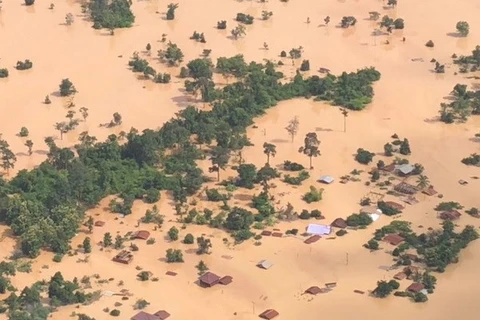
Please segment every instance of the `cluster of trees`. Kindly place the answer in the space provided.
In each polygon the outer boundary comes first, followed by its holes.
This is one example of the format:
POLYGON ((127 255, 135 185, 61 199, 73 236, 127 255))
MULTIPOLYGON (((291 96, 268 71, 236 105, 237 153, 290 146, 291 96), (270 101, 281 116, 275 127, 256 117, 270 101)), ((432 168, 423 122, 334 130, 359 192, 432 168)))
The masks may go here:
POLYGON ((26 61, 17 61, 16 68, 18 70, 24 70, 31 69, 33 67, 33 63, 28 59, 24 60, 26 61))
MULTIPOLYGON (((42 280, 35 283, 32 286, 24 288, 18 296, 14 291, 3 301, 4 305, 0 305, 3 312, 7 312, 9 319, 14 320, 33 319, 46 320, 55 307, 73 304, 86 303, 93 298, 94 294, 86 294, 79 289, 79 285, 76 278, 72 281, 65 280, 60 272, 56 272, 49 281, 42 280), (45 305, 43 294, 45 291, 49 299, 49 305, 45 305)), ((3 263, 0 266, 0 274, 7 272, 13 275, 15 271, 13 267, 3 263)))
POLYGON ((130 8, 132 2, 128 0, 113 0, 109 1, 101 0, 92 0, 86 5, 85 9, 88 9, 91 17, 94 23, 93 27, 96 29, 107 28, 112 30, 116 28, 124 28, 131 27, 135 20, 135 17, 130 8))
MULTIPOLYGON (((41 248, 48 248, 57 253, 63 254, 69 250, 69 241, 77 231, 86 209, 94 206, 107 195, 116 195, 120 199, 114 209, 129 215, 134 199, 143 199, 148 191, 170 190, 178 205, 186 203, 188 197, 199 191, 206 177, 195 161, 206 157, 198 146, 207 144, 213 151, 210 155, 214 171, 225 168, 231 155, 250 143, 245 135, 245 129, 253 120, 279 101, 296 97, 317 95, 335 100, 337 94, 345 94, 340 101, 349 101, 371 91, 372 76, 378 79, 379 73, 373 69, 366 69, 339 77, 329 76, 323 79, 315 76, 305 79, 298 73, 293 82, 282 84, 283 75, 275 69, 273 62, 246 64, 241 55, 216 61, 225 76, 235 78, 236 82, 217 89, 211 80, 213 65, 204 59, 197 59, 188 64, 190 81, 201 87, 203 100, 212 100, 212 110, 202 111, 192 106, 185 108, 158 130, 147 129, 142 132, 133 129, 121 136, 111 135, 104 141, 99 141, 88 133, 82 134, 75 148, 77 156, 68 148, 59 148, 51 137, 45 139, 48 149, 47 160, 31 171, 22 170, 9 182, 0 179, 0 221, 6 222, 20 239, 22 251, 29 256, 37 256, 41 248)), ((252 235, 248 229, 255 219, 265 219, 265 215, 256 215, 238 208, 229 209, 225 214, 212 217, 209 223, 213 226, 226 228, 234 232, 238 239, 245 239, 252 235)), ((257 171, 254 166, 239 166, 239 184, 249 186, 253 183, 261 183, 268 186, 267 182, 278 176, 278 171, 267 165, 257 171)), ((311 145, 306 145, 309 157, 315 155, 318 145, 312 135, 311 145)), ((1 158, 8 169, 14 163, 14 153, 1 158)), ((64 92, 72 92, 72 82, 63 81, 64 92)), ((293 139, 298 129, 298 122, 289 133, 293 139)), ((262 212, 271 212, 266 205, 260 206, 262 212)), ((311 193, 318 200, 319 191, 311 193)))
POLYGON ((395 19, 391 18, 387 15, 385 15, 379 23, 379 24, 381 28, 385 28, 389 33, 391 33, 393 29, 404 29, 404 19, 400 18, 395 19))
MULTIPOLYGON (((405 240, 402 250, 398 250, 395 255, 401 255, 401 251, 410 248, 414 248, 420 257, 420 261, 425 263, 430 269, 439 272, 444 272, 447 266, 458 261, 458 255, 462 249, 466 248, 471 241, 478 239, 479 235, 475 228, 470 225, 465 226, 461 232, 454 232, 455 227, 453 223, 447 220, 443 222, 442 230, 433 230, 418 235, 413 232, 410 227, 410 223, 405 221, 393 221, 388 225, 376 230, 373 240, 380 241, 386 234, 396 233, 403 237, 405 240)), ((449 208, 457 204, 453 203, 445 203, 442 208, 449 208)), ((412 262, 401 260, 405 265, 412 262)))
POLYGON ((411 151, 410 147, 409 140, 405 138, 401 141, 396 133, 392 137, 393 141, 391 143, 389 142, 384 145, 384 155, 388 157, 392 157, 394 153, 397 152, 403 155, 410 155, 411 151), (398 146, 398 149, 394 147, 398 146))
POLYGON ((169 42, 166 49, 164 50, 159 50, 158 53, 160 60, 167 62, 169 65, 174 66, 178 64, 179 63, 183 62, 184 55, 181 49, 175 44, 171 42, 169 42))
POLYGON ((456 84, 451 93, 453 100, 449 103, 441 103, 440 120, 448 124, 453 123, 456 121, 465 121, 472 115, 480 115, 480 90, 472 91, 468 89, 467 85, 460 84, 456 84))
POLYGON ((469 156, 462 159, 461 162, 466 165, 476 166, 480 166, 480 155, 476 153, 474 153, 469 156))
POLYGON ((348 226, 353 227, 362 227, 370 225, 373 221, 369 214, 365 213, 360 213, 358 214, 354 213, 346 218, 346 222, 348 226))
POLYGON ((461 73, 465 73, 469 71, 473 72, 477 71, 480 66, 480 45, 477 45, 473 51, 472 49, 472 54, 468 56, 461 56, 457 58, 454 55, 454 63, 460 65, 460 71, 461 73))
POLYGON ((372 292, 374 296, 380 298, 384 298, 391 294, 391 292, 392 292, 400 287, 400 284, 395 280, 386 281, 382 280, 377 282, 377 286, 372 292))
POLYGON ((133 72, 139 72, 143 73, 144 77, 149 79, 152 78, 155 83, 169 83, 171 79, 171 75, 167 73, 162 74, 157 72, 154 68, 150 66, 148 61, 144 59, 140 58, 138 52, 134 52, 132 57, 128 64, 131 68, 133 72))
POLYGON ((197 33, 199 32, 194 31, 193 35, 189 38, 191 39, 202 43, 206 43, 206 40, 203 32, 201 33, 197 33))

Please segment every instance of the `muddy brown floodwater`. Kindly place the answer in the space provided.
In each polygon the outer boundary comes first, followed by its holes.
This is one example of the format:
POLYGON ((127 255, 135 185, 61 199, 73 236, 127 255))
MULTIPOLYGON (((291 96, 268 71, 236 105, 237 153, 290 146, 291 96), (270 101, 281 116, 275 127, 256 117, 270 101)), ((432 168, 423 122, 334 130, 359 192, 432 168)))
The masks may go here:
MULTIPOLYGON (((410 140, 413 161, 423 164, 432 184, 443 194, 446 201, 456 200, 466 207, 479 207, 479 180, 469 180, 469 186, 459 186, 458 180, 478 175, 478 168, 464 166, 459 159, 480 149, 478 143, 469 139, 479 132, 480 120, 473 118, 461 125, 446 125, 436 120, 440 103, 456 83, 476 84, 461 75, 454 75, 455 66, 450 63, 452 54, 468 54, 480 40, 480 2, 472 0, 400 1, 396 9, 383 8, 385 1, 293 0, 287 3, 271 0, 267 2, 222 0, 196 1, 179 0, 176 21, 164 21, 167 2, 156 0, 134 1, 132 8, 137 18, 133 28, 115 31, 115 35, 92 29, 81 13, 80 1, 57 1, 52 11, 43 0, 30 7, 21 6, 20 1, 4 0, 0 14, 0 66, 9 68, 10 77, 0 80, 0 131, 17 155, 18 161, 10 176, 22 169, 31 169, 45 159, 46 147, 43 141, 46 136, 58 136, 53 124, 66 120, 68 99, 59 97, 58 87, 62 78, 69 78, 79 91, 74 100, 76 110, 86 106, 91 116, 57 142, 60 146, 74 146, 81 131, 88 131, 100 140, 123 130, 157 128, 188 104, 196 102, 183 92, 183 80, 177 78, 179 68, 168 68, 156 59, 156 52, 164 47, 160 40, 163 33, 183 50, 186 61, 199 57, 203 49, 212 49, 211 59, 242 53, 247 61, 278 60, 280 51, 302 46, 314 73, 322 66, 335 74, 373 65, 383 76, 374 86, 374 101, 363 112, 349 112, 347 132, 343 133, 343 117, 337 108, 304 99, 282 102, 256 121, 257 128, 247 129, 254 146, 243 151, 244 159, 260 168, 266 161, 261 146, 265 141, 277 144, 277 155, 270 161, 275 167, 287 159, 307 165, 309 160, 297 151, 306 133, 316 131, 321 141, 321 157, 315 158, 310 180, 296 189, 277 181, 275 190, 280 208, 289 202, 298 210, 319 208, 329 223, 336 217, 345 217, 359 210, 358 201, 370 191, 363 183, 339 184, 338 178, 356 168, 363 169, 352 157, 359 147, 380 153, 393 132, 410 140), (174 75, 172 83, 163 85, 140 79, 126 67, 134 50, 149 60, 156 70, 174 75), (404 19, 406 27, 387 36, 371 36, 376 24, 367 19, 369 10, 404 19), (228 32, 215 29, 217 20, 228 20, 228 31, 236 24, 233 20, 237 12, 249 13, 256 18, 244 38, 235 41, 228 38, 228 32), (324 187, 324 200, 318 204, 305 204, 300 197, 318 177, 327 174, 336 177, 337 182, 324 187), (34 146, 34 155, 27 156, 24 139, 16 136, 22 126, 28 127, 34 146), (451 35, 458 20, 470 21, 470 35, 462 39, 451 35), (301 127, 295 141, 291 143, 284 126, 296 115, 301 127), (358 21, 356 27, 346 30, 335 27, 341 18, 352 14, 358 21), (111 129, 98 126, 111 120, 115 111, 123 116, 122 126, 111 129), (13 68, 17 61, 29 59, 35 64, 30 71, 18 71, 13 68), (432 73, 432 57, 446 64, 446 74, 432 73), (208 43, 200 44, 188 39, 194 31, 204 32, 208 43), (71 11, 76 21, 70 26, 64 25, 64 17, 71 11), (273 11, 273 17, 267 21, 259 20, 263 10, 273 11), (152 44, 152 56, 144 52, 147 42, 152 44), (326 15, 331 17, 330 26, 321 26, 326 15), (433 49, 424 46, 428 39, 436 42, 433 49), (49 106, 42 103, 47 94, 53 102, 49 106), (263 42, 268 42, 269 50, 263 50, 263 42)), ((353 293, 353 289, 372 290, 377 280, 390 279, 394 273, 381 267, 392 264, 391 256, 382 251, 371 253, 360 246, 370 238, 373 230, 389 223, 391 218, 384 216, 368 228, 331 241, 323 240, 309 246, 296 237, 279 238, 264 237, 259 247, 249 242, 236 246, 223 244, 224 232, 204 226, 189 225, 180 231, 180 240, 186 233, 211 235, 213 254, 201 257, 196 255, 192 246, 164 240, 167 231, 173 224, 179 228, 168 194, 162 192, 159 209, 166 217, 162 230, 154 231, 151 225, 143 226, 157 239, 154 245, 139 244, 140 250, 130 266, 111 263, 114 251, 103 251, 95 244, 87 264, 76 262, 83 254, 66 258, 59 264, 52 263, 52 254, 44 253, 33 263, 33 272, 15 277, 13 282, 19 289, 59 270, 68 278, 97 274, 104 278, 115 278, 108 284, 94 284, 94 289, 120 291, 119 280, 134 295, 124 302, 118 297, 104 297, 89 306, 59 308, 51 319, 66 319, 73 311, 86 313, 98 319, 109 318, 102 310, 120 301, 121 319, 127 319, 135 313, 132 307, 136 300, 142 298, 150 302, 147 311, 168 310, 174 319, 254 319, 266 308, 279 310, 281 319, 317 319, 327 313, 336 319, 350 319, 355 312, 362 319, 402 319, 419 316, 423 319, 476 319, 478 287, 474 283, 480 263, 480 241, 473 242, 461 255, 459 263, 448 267, 445 273, 437 275, 437 289, 426 304, 415 304, 400 298, 375 299, 353 293), (204 290, 196 285, 196 265, 202 258, 216 274, 233 276, 233 284, 204 290), (308 287, 337 281, 335 291, 312 298, 300 294, 308 287), (169 247, 185 249, 185 264, 168 265, 162 259, 169 247), (135 279, 137 265, 159 277, 159 282, 140 282, 135 279), (255 263, 267 258, 276 264, 269 270, 256 269, 255 263), (165 276, 167 270, 178 272, 176 277, 165 276)), ((103 228, 96 228, 91 236, 94 244, 100 242, 106 229, 114 235, 134 230, 137 221, 150 206, 136 201, 132 215, 122 218, 105 210, 108 198, 88 214, 107 222, 103 228)), ((402 218, 412 221, 412 226, 439 227, 439 221, 432 209, 441 199, 419 195, 420 203, 405 209, 402 218)), ((0 244, 2 258, 10 255, 15 244, 6 227, 0 226, 3 235, 0 244)), ((307 222, 300 220, 276 226, 283 231, 293 228, 304 229, 307 222)), ((239 205, 249 204, 244 200, 260 190, 241 191, 234 202, 239 205)), ((282 70, 288 78, 294 76, 295 69, 287 58, 282 70)), ((457 224, 479 226, 478 221, 464 214, 457 224)), ((85 235, 82 230, 73 242, 74 246, 82 243, 85 235)), ((235 171, 227 170, 221 177, 234 176, 235 171)), ((410 283, 404 279, 401 290, 410 283)), ((213 206, 202 202, 201 207, 213 206)))

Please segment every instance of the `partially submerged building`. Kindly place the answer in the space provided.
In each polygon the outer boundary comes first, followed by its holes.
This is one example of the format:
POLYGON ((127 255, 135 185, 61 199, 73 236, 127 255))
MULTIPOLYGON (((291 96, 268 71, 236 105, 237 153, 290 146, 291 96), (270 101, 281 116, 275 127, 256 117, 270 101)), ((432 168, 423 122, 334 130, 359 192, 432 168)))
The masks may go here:
POLYGON ((145 230, 140 230, 135 232, 131 235, 131 239, 136 239, 147 240, 150 236, 150 232, 145 230))
POLYGON ((388 234, 383 238, 383 242, 384 241, 392 245, 396 246, 403 242, 405 239, 401 236, 397 234, 388 234))
POLYGON ((211 272, 206 272, 206 273, 199 277, 199 282, 201 286, 208 287, 212 287, 220 282, 220 277, 217 275, 211 272))
POLYGON ((260 318, 268 320, 272 319, 278 316, 279 314, 276 310, 272 309, 267 309, 259 315, 260 318))
POLYGON ((331 232, 331 226, 327 225, 315 224, 309 224, 306 232, 307 234, 316 235, 329 235, 331 232))
POLYGON ((264 269, 266 269, 266 270, 272 267, 273 265, 273 263, 267 260, 264 260, 260 261, 257 265, 257 267, 264 269))
POLYGON ((112 260, 115 262, 126 264, 129 264, 133 259, 133 255, 130 251, 124 250, 123 250, 115 256, 112 260))

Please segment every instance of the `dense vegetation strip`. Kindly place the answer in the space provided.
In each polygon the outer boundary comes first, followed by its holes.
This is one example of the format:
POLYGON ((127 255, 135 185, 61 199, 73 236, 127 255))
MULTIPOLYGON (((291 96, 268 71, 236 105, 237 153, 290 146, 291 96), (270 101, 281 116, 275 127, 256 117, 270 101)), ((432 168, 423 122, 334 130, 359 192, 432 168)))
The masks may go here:
MULTIPOLYGON (((292 82, 282 84, 283 76, 270 62, 263 64, 254 63, 246 64, 240 55, 230 59, 222 58, 224 75, 237 77, 238 81, 219 89, 210 81, 205 81, 205 77, 211 77, 211 67, 203 68, 206 61, 197 59, 189 63, 190 74, 205 99, 211 101, 213 107, 211 111, 202 111, 191 106, 186 108, 157 131, 146 129, 141 133, 134 129, 127 134, 125 144, 120 141, 123 137, 110 135, 106 141, 97 142, 95 137, 83 134, 75 147, 78 157, 68 148, 60 148, 50 136, 45 141, 49 149, 46 161, 32 171, 22 170, 10 181, 0 180, 0 220, 7 223, 20 239, 22 252, 29 257, 36 257, 43 247, 62 254, 69 250, 69 240, 75 235, 87 209, 94 206, 107 195, 118 194, 121 200, 112 204, 111 208, 116 212, 130 214, 133 201, 160 190, 172 190, 175 201, 181 204, 186 202, 187 197, 197 192, 206 179, 195 161, 206 157, 197 146, 202 144, 211 146, 212 161, 218 172, 228 163, 229 153, 250 144, 245 135, 245 128, 253 123, 253 118, 262 115, 266 109, 280 101, 297 97, 308 97, 313 96, 358 110, 373 97, 372 82, 379 79, 380 75, 374 68, 363 69, 353 73, 344 73, 338 77, 331 75, 324 78, 313 76, 305 79, 298 73, 292 82)), ((234 208, 239 213, 242 209, 234 208)))

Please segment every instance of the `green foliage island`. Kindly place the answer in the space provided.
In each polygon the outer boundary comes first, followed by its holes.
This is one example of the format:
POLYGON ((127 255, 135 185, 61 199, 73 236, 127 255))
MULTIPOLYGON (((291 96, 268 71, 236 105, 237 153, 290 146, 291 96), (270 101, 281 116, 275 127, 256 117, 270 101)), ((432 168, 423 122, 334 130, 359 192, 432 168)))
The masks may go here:
POLYGON ((93 27, 96 29, 109 28, 107 29, 124 28, 131 27, 135 20, 135 17, 130 8, 131 4, 128 0, 114 0, 110 1, 100 0, 91 0, 84 8, 88 10, 90 16, 94 23, 93 27))

